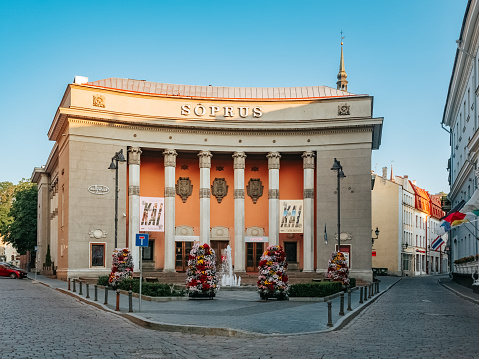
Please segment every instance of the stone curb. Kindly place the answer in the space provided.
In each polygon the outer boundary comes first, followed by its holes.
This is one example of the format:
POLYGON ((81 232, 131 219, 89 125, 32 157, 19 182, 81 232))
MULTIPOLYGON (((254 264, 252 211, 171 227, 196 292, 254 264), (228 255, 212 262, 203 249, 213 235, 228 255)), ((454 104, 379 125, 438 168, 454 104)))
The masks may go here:
POLYGON ((450 291, 458 296, 475 304, 479 304, 479 300, 473 298, 459 292, 453 289, 447 285, 438 280, 438 283, 450 291))
POLYGON ((259 337, 277 337, 294 336, 316 334, 333 331, 341 329, 354 319, 360 313, 401 280, 402 278, 399 279, 381 292, 368 299, 368 302, 347 313, 344 317, 340 318, 331 328, 311 332, 291 333, 277 333, 269 334, 245 331, 229 328, 214 328, 188 325, 161 323, 162 322, 149 321, 135 314, 118 312, 98 302, 94 302, 93 300, 84 298, 76 293, 60 288, 52 288, 49 284, 38 281, 39 283, 75 298, 87 304, 92 305, 97 308, 125 318, 133 323, 145 328, 161 331, 178 332, 186 334, 208 335, 230 337, 244 338, 259 337))

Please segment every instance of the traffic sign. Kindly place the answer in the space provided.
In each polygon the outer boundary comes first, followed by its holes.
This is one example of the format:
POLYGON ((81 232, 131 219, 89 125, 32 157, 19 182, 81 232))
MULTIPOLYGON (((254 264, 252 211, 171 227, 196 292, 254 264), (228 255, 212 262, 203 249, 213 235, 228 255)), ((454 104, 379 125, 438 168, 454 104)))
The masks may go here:
POLYGON ((136 234, 136 246, 141 247, 148 247, 149 238, 149 234, 139 233, 140 234, 136 234))

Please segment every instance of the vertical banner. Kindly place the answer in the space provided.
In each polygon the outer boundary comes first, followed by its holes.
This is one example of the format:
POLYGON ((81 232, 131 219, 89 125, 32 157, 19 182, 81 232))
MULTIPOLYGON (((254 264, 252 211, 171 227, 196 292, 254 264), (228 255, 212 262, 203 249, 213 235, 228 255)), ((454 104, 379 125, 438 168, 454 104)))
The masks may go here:
POLYGON ((152 197, 140 197, 140 232, 164 232, 164 198, 152 197))
POLYGON ((280 210, 280 214, 279 233, 303 233, 303 200, 281 200, 280 210))

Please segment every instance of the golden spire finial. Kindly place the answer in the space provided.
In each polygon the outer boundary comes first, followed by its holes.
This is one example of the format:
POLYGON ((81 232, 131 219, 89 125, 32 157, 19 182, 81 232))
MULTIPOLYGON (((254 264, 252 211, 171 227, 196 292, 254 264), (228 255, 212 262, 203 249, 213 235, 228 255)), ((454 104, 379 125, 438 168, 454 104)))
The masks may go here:
POLYGON ((347 87, 348 81, 346 80, 347 76, 347 74, 345 70, 344 62, 343 49, 343 40, 345 37, 343 36, 343 32, 341 29, 341 50, 340 65, 339 72, 337 76, 338 81, 337 82, 337 88, 338 90, 347 91, 347 87))

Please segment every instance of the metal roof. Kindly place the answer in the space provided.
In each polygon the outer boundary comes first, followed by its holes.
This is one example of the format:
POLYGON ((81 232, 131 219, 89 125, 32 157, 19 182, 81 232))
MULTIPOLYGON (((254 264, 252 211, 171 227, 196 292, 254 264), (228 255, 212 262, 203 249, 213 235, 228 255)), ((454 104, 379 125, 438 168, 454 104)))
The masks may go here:
POLYGON ((338 97, 365 96, 367 95, 358 95, 324 86, 284 87, 231 87, 209 86, 182 85, 151 82, 143 80, 139 80, 118 78, 109 78, 105 79, 81 84, 87 86, 133 92, 167 96, 212 98, 223 99, 267 100, 298 99, 308 99, 338 97))

